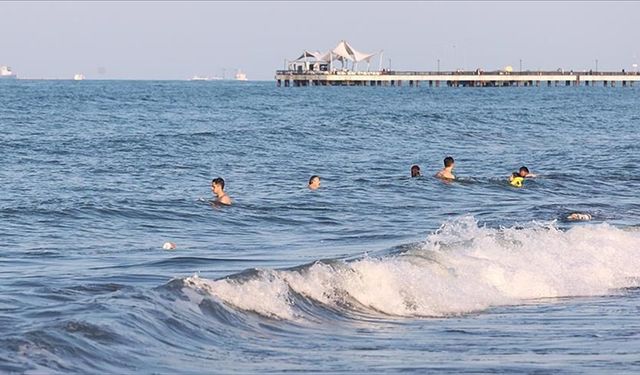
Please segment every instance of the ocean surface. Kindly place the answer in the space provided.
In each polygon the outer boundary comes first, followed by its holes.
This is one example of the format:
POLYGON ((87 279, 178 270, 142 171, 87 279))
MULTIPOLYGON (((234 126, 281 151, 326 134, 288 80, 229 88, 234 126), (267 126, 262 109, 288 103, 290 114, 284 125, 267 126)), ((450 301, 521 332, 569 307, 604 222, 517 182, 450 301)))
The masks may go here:
POLYGON ((0 81, 0 373, 159 374, 320 372, 377 373, 640 373, 640 87, 513 87, 509 88, 349 87, 278 88, 271 82, 71 81, 0 81), (228 208, 212 204, 211 179, 222 176, 234 204, 228 208), (432 177, 449 154, 455 158, 457 181, 448 184, 432 177), (537 176, 518 189, 507 184, 507 176, 524 164, 537 176), (310 175, 321 175, 322 187, 315 192, 305 188, 310 175), (590 214, 591 221, 568 221, 567 216, 574 212, 590 214), (409 178, 410 165, 420 164, 424 177, 409 178), (175 242, 175 250, 163 250, 164 242, 175 242))

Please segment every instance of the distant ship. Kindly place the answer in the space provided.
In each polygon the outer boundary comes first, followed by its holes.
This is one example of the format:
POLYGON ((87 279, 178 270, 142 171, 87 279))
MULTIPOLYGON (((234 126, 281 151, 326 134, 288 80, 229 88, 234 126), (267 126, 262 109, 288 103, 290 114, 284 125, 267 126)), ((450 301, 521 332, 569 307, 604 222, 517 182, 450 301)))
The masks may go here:
POLYGON ((221 79, 223 78, 214 76, 212 77, 200 76, 196 75, 189 79, 191 81, 201 81, 218 80, 223 80, 221 79))
POLYGON ((239 81, 247 81, 247 78, 245 73, 244 73, 240 70, 238 70, 235 76, 235 79, 239 81))
POLYGON ((17 75, 16 74, 12 72, 11 68, 7 66, 0 66, 0 79, 16 79, 17 77, 17 75))
POLYGON ((208 81, 209 79, 208 77, 204 77, 196 75, 189 79, 191 81, 208 81))
POLYGON ((74 75, 73 80, 77 81, 81 81, 85 79, 85 76, 82 74, 79 73, 74 75))

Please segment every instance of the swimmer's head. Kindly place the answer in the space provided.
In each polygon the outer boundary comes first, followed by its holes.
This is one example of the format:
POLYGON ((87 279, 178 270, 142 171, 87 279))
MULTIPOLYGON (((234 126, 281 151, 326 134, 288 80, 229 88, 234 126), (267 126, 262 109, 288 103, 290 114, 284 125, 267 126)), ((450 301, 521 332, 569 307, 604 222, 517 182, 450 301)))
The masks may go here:
POLYGON ((165 242, 163 245, 163 249, 168 250, 172 250, 176 249, 176 244, 172 242, 165 242))
POLYGON ((593 218, 592 217, 590 214, 586 213, 582 213, 574 212, 576 213, 571 213, 571 214, 567 216, 567 220, 574 221, 589 221, 593 218))
POLYGON ((455 162, 453 158, 454 157, 449 156, 444 159, 444 166, 446 167, 444 168, 453 166, 455 162))
POLYGON ((212 190, 215 194, 219 189, 219 191, 223 191, 224 189, 225 183, 223 178, 219 177, 212 180, 211 185, 212 190))
POLYGON ((319 188, 320 186, 320 177, 316 175, 314 175, 310 177, 308 184, 308 188, 312 190, 315 190, 319 188))
POLYGON ((530 173, 527 167, 525 166, 521 166, 518 173, 520 177, 526 177, 530 173))
POLYGON ((420 171, 420 167, 417 165, 413 165, 411 168, 411 177, 417 177, 421 175, 420 171))

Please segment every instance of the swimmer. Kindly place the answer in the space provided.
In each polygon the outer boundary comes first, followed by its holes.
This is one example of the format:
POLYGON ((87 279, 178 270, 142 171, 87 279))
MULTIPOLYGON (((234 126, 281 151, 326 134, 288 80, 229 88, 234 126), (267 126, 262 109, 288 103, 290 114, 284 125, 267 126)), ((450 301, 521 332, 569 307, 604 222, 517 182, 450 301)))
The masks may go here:
POLYGON ((320 177, 316 175, 314 175, 310 177, 308 184, 308 188, 311 190, 317 190, 320 186, 320 177))
POLYGON ((420 167, 417 165, 413 165, 411 168, 411 177, 417 177, 421 176, 420 167))
POLYGON ((533 178, 538 177, 534 174, 530 173, 529 169, 525 166, 521 166, 518 172, 518 173, 521 177, 526 178, 533 178))
POLYGON ((455 162, 453 158, 449 156, 444 159, 444 168, 435 175, 435 177, 446 180, 455 180, 455 176, 452 172, 455 166, 455 162))
POLYGON ((592 217, 590 214, 586 213, 579 213, 575 212, 577 213, 571 213, 571 214, 567 216, 567 220, 574 221, 589 221, 593 218, 592 217))
POLYGON ((525 177, 526 178, 530 178, 537 177, 533 174, 531 174, 526 166, 521 166, 518 172, 513 172, 511 176, 509 178, 509 183, 513 186, 518 187, 522 187, 524 182, 525 177))
POLYGON ((216 197, 215 203, 226 205, 231 205, 232 201, 230 197, 224 192, 224 188, 225 184, 224 179, 220 177, 212 180, 211 184, 211 188, 213 193, 216 197))

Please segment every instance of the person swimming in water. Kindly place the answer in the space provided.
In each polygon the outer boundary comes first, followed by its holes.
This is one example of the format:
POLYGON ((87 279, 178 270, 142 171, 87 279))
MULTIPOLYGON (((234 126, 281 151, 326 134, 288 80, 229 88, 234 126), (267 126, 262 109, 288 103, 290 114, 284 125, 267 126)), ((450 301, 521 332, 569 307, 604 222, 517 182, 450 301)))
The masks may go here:
POLYGON ((226 205, 231 205, 232 201, 230 197, 224 192, 225 182, 223 178, 219 177, 212 180, 211 184, 211 188, 213 193, 216 197, 215 203, 226 205))
POLYGON ((438 172, 435 176, 435 177, 446 180, 455 180, 455 176, 452 172, 455 166, 455 162, 453 158, 449 156, 444 159, 444 168, 438 172))
POLYGON ((566 217, 567 220, 572 221, 590 221, 592 218, 592 214, 575 212, 570 214, 566 217))
POLYGON ((420 167, 417 165, 413 165, 411 168, 411 177, 417 177, 421 176, 420 167))
POLYGON ((317 190, 320 186, 320 177, 316 175, 314 175, 310 177, 308 184, 308 188, 311 190, 317 190))
POLYGON ((536 177, 534 174, 530 173, 529 169, 525 166, 520 167, 520 168, 518 172, 513 172, 509 178, 509 182, 512 186, 517 187, 522 187, 524 182, 525 177, 526 178, 531 178, 536 177))

